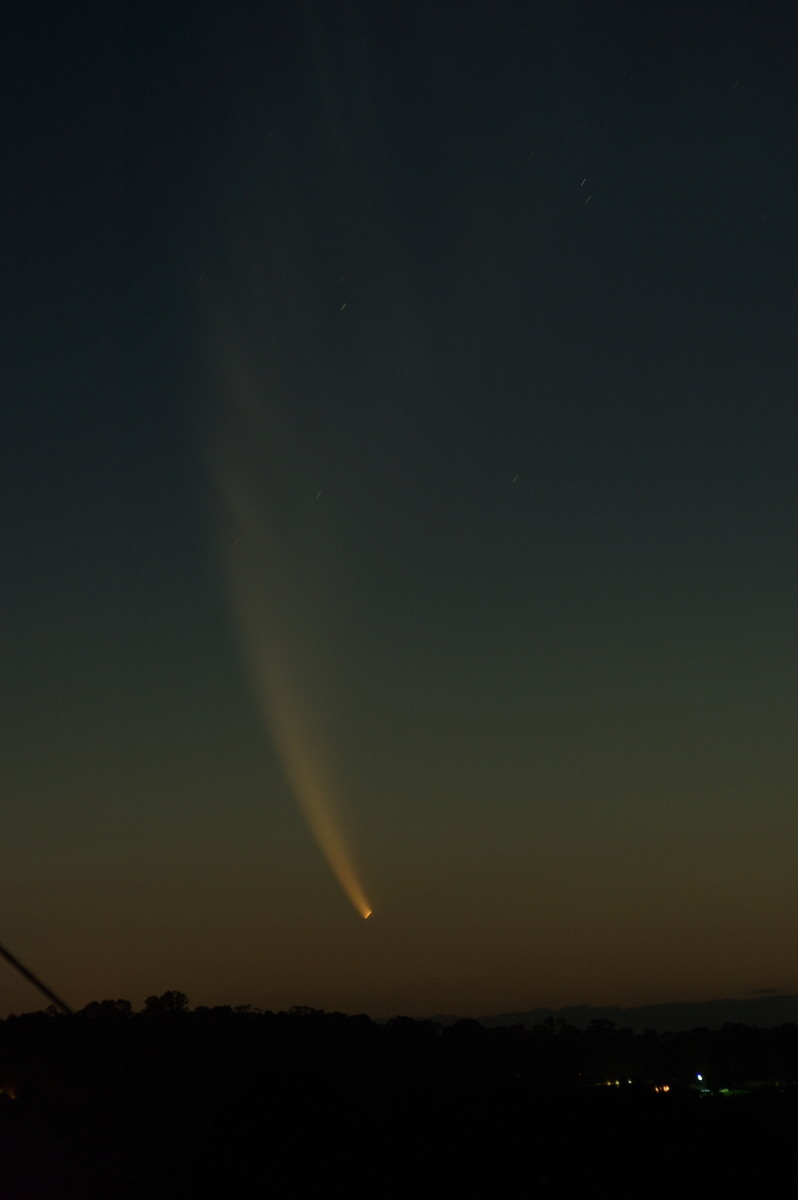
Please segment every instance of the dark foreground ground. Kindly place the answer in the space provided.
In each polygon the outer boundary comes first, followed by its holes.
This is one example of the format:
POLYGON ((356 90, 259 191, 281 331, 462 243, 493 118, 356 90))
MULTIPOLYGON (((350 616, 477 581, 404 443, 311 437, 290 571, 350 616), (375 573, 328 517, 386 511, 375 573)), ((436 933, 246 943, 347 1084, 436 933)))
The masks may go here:
POLYGON ((187 1011, 178 999, 134 1015, 123 1002, 93 1006, 76 1016, 33 1014, 0 1023, 0 1196, 5 1200, 72 1197, 296 1196, 401 1197, 616 1195, 790 1195, 798 1152, 798 1027, 766 1031, 737 1027, 679 1035, 632 1035, 603 1023, 582 1033, 565 1025, 488 1030, 468 1021, 443 1030, 431 1023, 399 1019, 381 1026, 365 1018, 300 1010, 277 1014, 225 1009, 187 1011))

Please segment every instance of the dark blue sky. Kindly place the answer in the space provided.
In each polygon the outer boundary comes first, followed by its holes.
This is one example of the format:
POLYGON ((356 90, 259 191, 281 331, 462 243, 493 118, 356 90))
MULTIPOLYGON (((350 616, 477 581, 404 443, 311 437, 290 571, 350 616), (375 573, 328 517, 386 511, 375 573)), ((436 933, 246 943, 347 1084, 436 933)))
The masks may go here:
MULTIPOLYGON (((797 193, 795 15, 790 4, 413 4, 127 5, 94 14, 25 5, 14 15, 2 78, 4 120, 3 757, 7 773, 3 940, 73 1002, 181 988, 195 1000, 417 1013, 712 998, 770 987, 794 990, 795 826, 797 193), (361 924, 334 875, 367 897, 375 918, 361 924)), ((0 1008, 32 1006, 21 980, 5 979, 0 1008)))

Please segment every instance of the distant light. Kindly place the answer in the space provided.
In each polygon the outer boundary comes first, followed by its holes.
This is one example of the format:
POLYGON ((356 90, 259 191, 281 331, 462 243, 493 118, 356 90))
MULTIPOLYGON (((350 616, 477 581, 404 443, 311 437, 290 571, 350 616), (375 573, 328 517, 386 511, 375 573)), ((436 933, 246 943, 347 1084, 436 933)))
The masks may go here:
POLYGON ((363 917, 366 921, 367 920, 372 916, 372 911, 374 910, 369 909, 363 913, 363 917))
POLYGON ((703 1075, 699 1073, 696 1076, 697 1081, 702 1082, 703 1082, 703 1075))

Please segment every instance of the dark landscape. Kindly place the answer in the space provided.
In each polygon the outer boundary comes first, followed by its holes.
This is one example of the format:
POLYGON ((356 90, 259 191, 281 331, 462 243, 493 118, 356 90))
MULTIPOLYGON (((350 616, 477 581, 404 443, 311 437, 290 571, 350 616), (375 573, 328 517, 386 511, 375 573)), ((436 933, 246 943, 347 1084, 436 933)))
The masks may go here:
MULTIPOLYGON (((555 1010, 540 1008, 524 1012, 505 1013, 481 1017, 479 1022, 488 1027, 519 1025, 530 1028, 554 1019, 583 1029, 593 1021, 610 1022, 639 1034, 649 1029, 661 1032, 687 1031, 699 1027, 716 1029, 724 1025, 748 1025, 766 1028, 798 1022, 798 996, 780 994, 740 998, 729 998, 690 1003, 651 1004, 638 1007, 580 1005, 555 1010)), ((457 1017, 435 1016, 434 1020, 445 1025, 456 1022, 457 1017)))
POLYGON ((555 1017, 531 1028, 515 1025, 488 1029, 473 1019, 446 1025, 400 1017, 385 1022, 304 1007, 277 1013, 225 1006, 190 1010, 185 994, 174 991, 149 998, 139 1013, 125 1000, 94 1002, 73 1016, 51 1010, 9 1017, 0 1024, 0 1139, 4 1198, 223 1195, 432 1197, 461 1195, 553 1197, 609 1185, 615 1195, 762 1195, 783 1185, 793 1168, 798 1107, 798 1026, 790 1024, 766 1030, 740 1025, 641 1035, 598 1018, 581 1030, 555 1017))

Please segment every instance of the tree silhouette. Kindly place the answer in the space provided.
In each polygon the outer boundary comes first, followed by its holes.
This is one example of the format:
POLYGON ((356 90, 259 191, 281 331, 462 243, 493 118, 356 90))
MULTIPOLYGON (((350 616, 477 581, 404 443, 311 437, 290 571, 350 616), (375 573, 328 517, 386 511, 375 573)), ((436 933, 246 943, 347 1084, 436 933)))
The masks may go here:
POLYGON ((185 993, 170 989, 159 996, 151 995, 145 1001, 144 1013, 151 1016, 169 1016, 188 1012, 188 999, 185 993))

